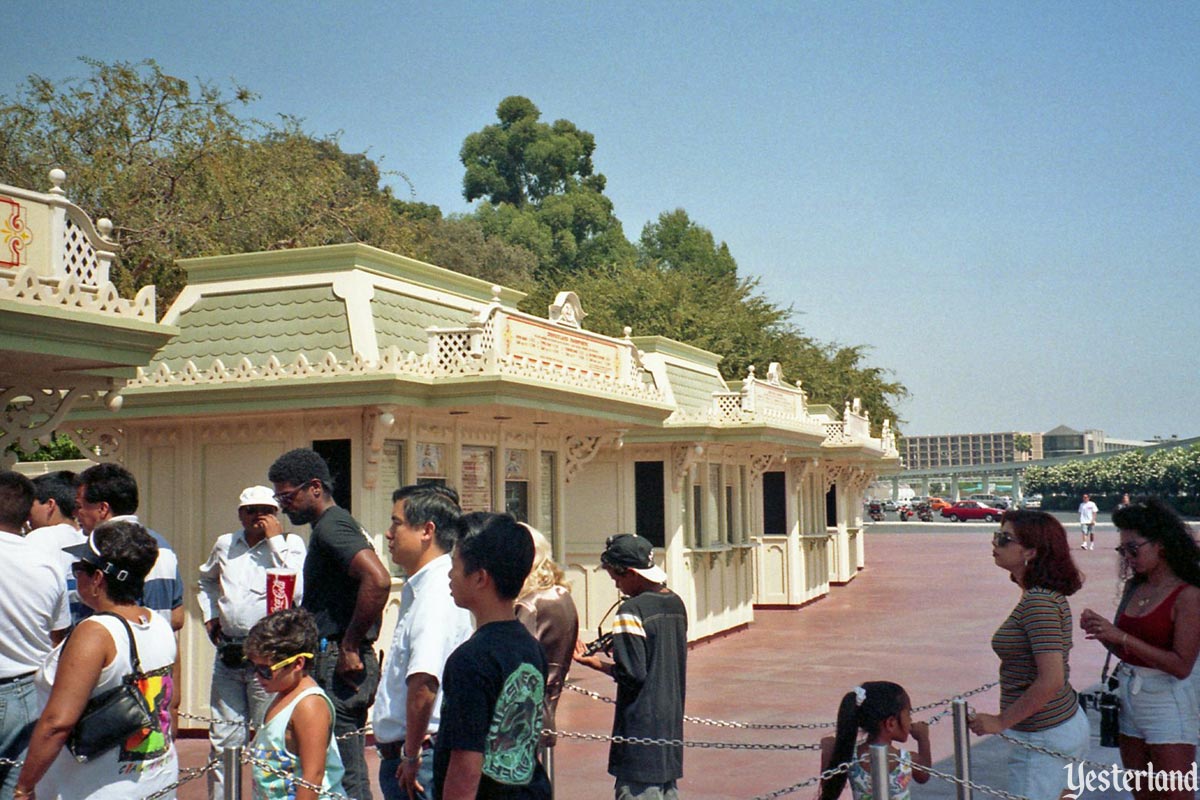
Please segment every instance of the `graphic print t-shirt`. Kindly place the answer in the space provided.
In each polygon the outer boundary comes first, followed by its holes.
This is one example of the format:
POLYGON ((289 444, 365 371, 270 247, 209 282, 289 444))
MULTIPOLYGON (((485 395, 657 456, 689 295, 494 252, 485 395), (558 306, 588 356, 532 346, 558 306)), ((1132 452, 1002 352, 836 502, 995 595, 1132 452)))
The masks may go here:
POLYGON ((434 760, 434 798, 441 798, 453 749, 483 753, 483 768, 477 798, 492 800, 550 800, 551 786, 535 752, 542 727, 546 672, 541 646, 516 619, 482 626, 448 658, 443 675, 443 702, 434 760))

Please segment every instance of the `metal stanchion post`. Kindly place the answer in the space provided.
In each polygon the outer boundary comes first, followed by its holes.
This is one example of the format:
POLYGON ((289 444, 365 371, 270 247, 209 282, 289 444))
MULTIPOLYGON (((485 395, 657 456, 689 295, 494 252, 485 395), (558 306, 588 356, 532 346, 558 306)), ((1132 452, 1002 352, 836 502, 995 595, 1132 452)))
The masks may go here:
POLYGON ((555 793, 554 790, 554 747, 540 746, 539 750, 542 755, 543 766, 551 786, 551 800, 554 800, 555 793))
POLYGON ((957 800, 971 800, 972 792, 965 782, 970 781, 971 777, 970 756, 970 734, 968 726, 968 710, 966 700, 959 698, 952 701, 954 738, 955 766, 955 776, 964 783, 956 783, 957 800))
POLYGON ((888 745, 870 745, 870 762, 872 786, 872 800, 889 800, 889 784, 888 745))
POLYGON ((222 763, 224 774, 224 800, 242 800, 242 766, 243 746, 225 748, 222 753, 222 763))

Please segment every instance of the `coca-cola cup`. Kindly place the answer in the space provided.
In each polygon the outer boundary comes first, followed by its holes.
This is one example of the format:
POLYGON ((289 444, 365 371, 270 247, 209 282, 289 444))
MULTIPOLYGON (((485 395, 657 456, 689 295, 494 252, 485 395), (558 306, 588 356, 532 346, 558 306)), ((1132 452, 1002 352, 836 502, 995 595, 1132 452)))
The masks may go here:
POLYGON ((293 603, 296 580, 296 572, 289 570, 268 570, 266 576, 266 592, 267 614, 292 607, 293 603))

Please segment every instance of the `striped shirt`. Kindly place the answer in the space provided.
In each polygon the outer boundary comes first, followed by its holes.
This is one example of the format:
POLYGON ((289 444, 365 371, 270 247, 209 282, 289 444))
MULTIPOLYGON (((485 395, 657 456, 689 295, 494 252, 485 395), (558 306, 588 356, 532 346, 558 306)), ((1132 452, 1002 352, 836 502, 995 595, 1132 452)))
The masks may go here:
POLYGON ((1037 678, 1035 656, 1044 653, 1061 654, 1064 668, 1064 683, 1044 707, 1012 728, 1021 731, 1039 731, 1058 725, 1070 719, 1076 712, 1078 705, 1076 694, 1069 682, 1069 654, 1072 644, 1072 615, 1066 597, 1057 591, 1041 588, 1024 590, 1020 600, 1009 616, 999 627, 992 638, 992 649, 1000 659, 1001 709, 1007 709, 1024 693, 1037 678))

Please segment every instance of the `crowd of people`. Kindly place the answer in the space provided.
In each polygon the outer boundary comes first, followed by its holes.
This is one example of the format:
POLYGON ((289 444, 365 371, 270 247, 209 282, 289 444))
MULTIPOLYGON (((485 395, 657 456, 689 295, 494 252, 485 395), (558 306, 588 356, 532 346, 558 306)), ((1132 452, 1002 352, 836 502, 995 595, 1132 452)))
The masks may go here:
MULTIPOLYGON (((312 800, 324 793, 371 798, 362 736, 371 704, 384 800, 551 797, 556 705, 573 662, 614 678, 616 703, 608 764, 617 800, 676 799, 682 770, 688 615, 646 539, 626 533, 608 537, 600 560, 620 595, 609 636, 597 648, 580 641, 578 615, 546 536, 508 514, 462 512, 454 489, 434 483, 395 490, 386 549, 404 576, 396 625, 383 661, 374 649, 393 578, 357 521, 333 500, 333 478, 321 455, 299 448, 279 456, 266 475, 272 486, 250 484, 237 499, 238 528, 217 537, 200 572, 196 599, 213 650, 211 752, 216 760, 231 747, 246 747, 252 759, 256 797, 312 800), (279 514, 312 527, 308 538, 285 530, 279 514), (629 742, 639 737, 672 742, 652 747, 629 742)), ((55 472, 32 480, 13 472, 0 472, 0 621, 0 755, 20 767, 0 766, 0 798, 133 798, 153 796, 179 779, 175 740, 179 691, 177 632, 183 625, 184 584, 167 540, 138 521, 138 483, 120 464, 98 464, 78 474, 55 472), (82 721, 120 686, 134 686, 152 721, 104 749, 79 757, 82 721)), ((1194 761, 1200 715, 1191 675, 1200 647, 1200 549, 1185 522, 1161 500, 1126 500, 1114 512, 1125 589, 1114 619, 1085 608, 1078 621, 1084 632, 1118 658, 1119 748, 1126 769, 1188 770, 1194 761)), ((998 713, 975 712, 968 723, 977 735, 1001 733, 1023 745, 1011 748, 1007 791, 1036 800, 1053 800, 1067 787, 1062 759, 1034 748, 1081 760, 1089 748, 1089 725, 1068 669, 1074 629, 1069 599, 1083 584, 1062 525, 1048 512, 1007 510, 992 540, 992 558, 1021 592, 1016 605, 991 638, 1002 687, 998 713)), ((848 770, 822 783, 821 800, 834 800, 849 784, 856 799, 871 794, 861 757, 870 745, 885 745, 890 755, 890 794, 903 800, 931 765, 928 726, 913 720, 910 696, 896 683, 875 680, 856 687, 841 700, 836 735, 822 741, 822 769, 848 763, 848 770), (898 746, 913 738, 916 755, 898 746)), ((1094 549, 1095 506, 1086 497, 1079 513, 1084 549, 1094 549)), ((227 775, 209 770, 209 796, 222 799, 227 775)))
MULTIPOLYGON (((601 562, 624 597, 606 648, 588 652, 578 640, 578 614, 545 535, 507 514, 462 512, 454 489, 433 483, 397 488, 386 538, 389 557, 404 573, 398 619, 383 664, 375 646, 393 579, 358 522, 334 501, 330 468, 317 452, 303 447, 283 454, 269 467, 266 485, 248 485, 236 500, 237 528, 216 537, 196 585, 201 620, 213 648, 210 798, 226 796, 221 755, 240 746, 251 755, 255 797, 311 800, 329 792, 358 800, 372 797, 362 734, 371 705, 380 784, 385 799, 551 798, 548 768, 552 763, 554 715, 571 663, 581 663, 612 676, 619 687, 613 733, 679 739, 682 733, 688 618, 645 539, 628 534, 609 538, 601 562), (280 514, 296 525, 312 525, 308 538, 285 530, 280 514)), ((80 473, 56 472, 31 480, 13 471, 0 474, 0 576, 10 591, 0 594, 0 755, 20 767, 0 767, 0 798, 143 798, 169 791, 180 775, 175 745, 180 687, 177 633, 184 623, 184 584, 168 540, 139 522, 137 480, 119 464, 99 464, 80 473), (135 687, 151 722, 85 755, 77 740, 118 687, 135 687)), ((609 765, 618 799, 675 798, 683 748, 612 747, 609 765)))

